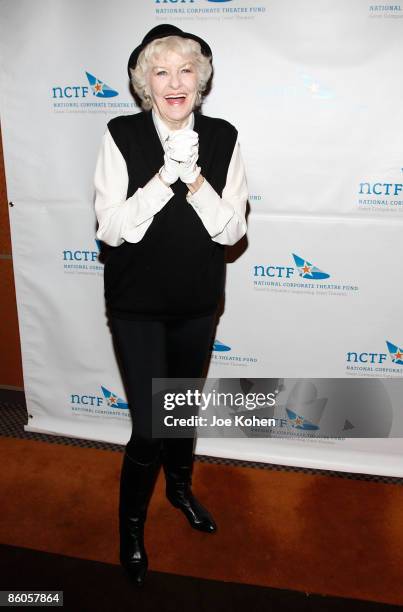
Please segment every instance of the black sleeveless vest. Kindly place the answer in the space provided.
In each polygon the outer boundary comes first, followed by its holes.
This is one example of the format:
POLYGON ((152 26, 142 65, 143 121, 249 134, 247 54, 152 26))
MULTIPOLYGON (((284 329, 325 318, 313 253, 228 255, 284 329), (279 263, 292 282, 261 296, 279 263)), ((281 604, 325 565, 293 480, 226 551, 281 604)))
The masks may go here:
MULTIPOLYGON (((175 194, 154 217, 143 238, 137 243, 123 242, 120 246, 106 248, 104 275, 105 300, 108 313, 115 317, 125 319, 161 319, 192 318, 214 313, 224 291, 225 277, 225 247, 212 240, 198 215, 186 199, 188 188, 179 180, 171 186, 175 194)), ((163 164, 164 152, 152 118, 152 112, 148 111, 130 115, 116 117, 109 121, 108 129, 126 162, 129 180, 127 198, 133 195, 138 188, 143 186, 156 174, 163 164)), ((237 138, 237 129, 225 120, 207 117, 195 112, 194 130, 199 134, 199 164, 203 175, 221 197, 225 185, 228 168, 237 138)))

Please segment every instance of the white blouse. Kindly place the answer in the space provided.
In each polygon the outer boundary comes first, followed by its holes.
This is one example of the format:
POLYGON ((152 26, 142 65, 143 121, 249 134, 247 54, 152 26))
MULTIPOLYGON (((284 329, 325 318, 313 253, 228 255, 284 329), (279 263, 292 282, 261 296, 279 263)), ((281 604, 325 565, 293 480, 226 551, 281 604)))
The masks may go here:
MULTIPOLYGON (((175 192, 161 181, 157 174, 143 187, 138 189, 132 196, 126 199, 128 184, 128 174, 125 160, 107 128, 102 141, 95 169, 94 182, 96 195, 95 210, 99 225, 96 237, 111 246, 119 246, 125 241, 136 243, 142 239, 153 220, 154 215, 158 213, 173 196, 175 192)), ((241 154, 239 140, 237 138, 227 174, 226 184, 220 197, 206 179, 194 194, 188 193, 186 198, 201 220, 213 240, 224 245, 233 245, 247 232, 245 215, 248 192, 244 166, 241 154)), ((169 130, 152 110, 153 121, 162 143, 169 134, 169 130)), ((193 129, 194 117, 192 112, 186 128, 193 129)))

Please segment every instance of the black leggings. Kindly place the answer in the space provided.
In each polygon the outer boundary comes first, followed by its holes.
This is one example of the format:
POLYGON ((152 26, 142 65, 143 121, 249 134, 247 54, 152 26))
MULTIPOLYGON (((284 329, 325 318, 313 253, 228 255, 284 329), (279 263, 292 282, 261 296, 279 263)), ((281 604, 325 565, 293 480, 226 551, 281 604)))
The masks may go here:
POLYGON ((144 321, 110 318, 110 325, 115 347, 120 364, 133 424, 131 437, 126 446, 126 453, 141 463, 153 462, 160 452, 162 439, 152 438, 152 396, 151 392, 152 378, 198 378, 203 376, 213 337, 216 315, 214 314, 198 318, 170 321, 148 320, 144 321))

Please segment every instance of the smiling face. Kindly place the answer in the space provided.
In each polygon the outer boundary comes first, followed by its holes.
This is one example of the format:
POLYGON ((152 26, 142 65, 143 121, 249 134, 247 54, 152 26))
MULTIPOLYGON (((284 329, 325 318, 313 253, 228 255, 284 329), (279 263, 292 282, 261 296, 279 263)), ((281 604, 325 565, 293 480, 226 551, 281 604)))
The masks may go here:
POLYGON ((184 126, 195 105, 198 86, 198 76, 196 68, 190 56, 183 55, 172 50, 154 58, 149 71, 147 81, 149 91, 155 111, 170 129, 179 129, 184 126))

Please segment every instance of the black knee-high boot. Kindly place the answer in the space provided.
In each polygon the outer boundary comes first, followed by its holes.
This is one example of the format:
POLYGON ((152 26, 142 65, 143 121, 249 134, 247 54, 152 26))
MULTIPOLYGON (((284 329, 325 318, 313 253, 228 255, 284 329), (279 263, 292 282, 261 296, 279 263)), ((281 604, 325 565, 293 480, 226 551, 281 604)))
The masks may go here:
POLYGON ((210 533, 216 532, 217 528, 216 523, 211 515, 194 496, 191 489, 192 482, 193 456, 193 447, 194 441, 190 438, 171 438, 163 440, 162 453, 162 459, 163 467, 166 479, 166 495, 171 504, 181 510, 188 520, 191 526, 198 530, 210 533))
POLYGON ((123 459, 120 486, 119 521, 120 543, 120 562, 128 573, 133 583, 138 586, 143 586, 148 566, 148 559, 144 544, 144 528, 148 507, 160 467, 160 458, 158 457, 151 463, 144 464, 134 460, 126 452, 123 459))

